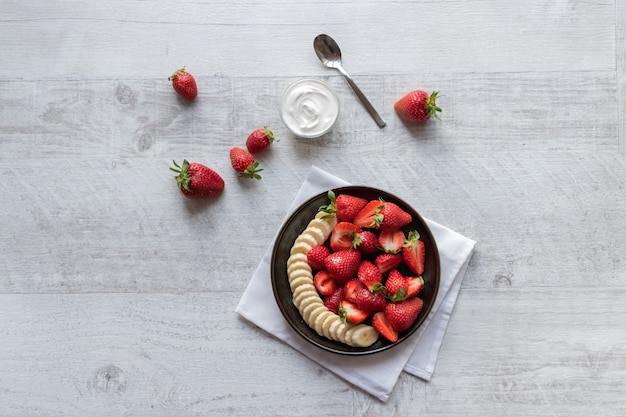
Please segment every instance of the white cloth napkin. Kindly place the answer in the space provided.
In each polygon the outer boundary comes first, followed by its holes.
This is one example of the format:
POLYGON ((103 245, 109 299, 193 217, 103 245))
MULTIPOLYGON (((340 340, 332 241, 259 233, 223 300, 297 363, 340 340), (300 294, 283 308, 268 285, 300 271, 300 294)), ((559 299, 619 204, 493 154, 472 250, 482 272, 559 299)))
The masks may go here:
MULTIPOLYGON (((430 379, 434 370, 441 344, 470 258, 476 242, 432 221, 426 219, 439 249, 441 268, 440 288, 435 303, 423 325, 408 339, 396 347, 377 353, 364 356, 351 356, 332 353, 314 346, 294 331, 282 315, 274 298, 270 277, 270 263, 273 244, 269 247, 236 308, 237 313, 350 383, 383 401, 387 400, 401 372, 406 372, 426 380, 430 379)), ((350 184, 314 166, 310 170, 289 211, 288 215, 302 203, 313 196, 333 188, 350 184)))

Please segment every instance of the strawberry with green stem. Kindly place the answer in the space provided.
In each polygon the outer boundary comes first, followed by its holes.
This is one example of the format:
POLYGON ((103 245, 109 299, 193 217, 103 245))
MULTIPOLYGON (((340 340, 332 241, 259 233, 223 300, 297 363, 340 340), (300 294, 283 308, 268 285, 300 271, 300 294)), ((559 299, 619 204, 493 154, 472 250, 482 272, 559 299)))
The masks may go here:
POLYGON ((178 94, 187 99, 191 100, 195 99, 198 93, 197 88, 196 82, 194 78, 190 73, 185 70, 185 66, 175 71, 167 80, 171 81, 174 89, 178 94))
POLYGON ((178 174, 175 178, 181 192, 185 196, 189 198, 197 198, 216 197, 222 194, 224 187, 224 181, 218 173, 204 165, 199 163, 190 163, 185 159, 180 167, 174 160, 173 163, 174 167, 169 169, 178 174))
POLYGON ((261 177, 258 173, 264 169, 258 169, 259 164, 251 153, 239 147, 233 147, 230 151, 230 158, 233 169, 238 172, 240 177, 247 178, 253 178, 261 181, 261 177))
POLYGON ((422 90, 416 90, 407 94, 394 103, 394 109, 403 120, 413 123, 424 123, 432 117, 439 119, 438 113, 442 111, 440 107, 437 106, 436 101, 439 95, 439 91, 436 91, 429 95, 429 94, 422 90))

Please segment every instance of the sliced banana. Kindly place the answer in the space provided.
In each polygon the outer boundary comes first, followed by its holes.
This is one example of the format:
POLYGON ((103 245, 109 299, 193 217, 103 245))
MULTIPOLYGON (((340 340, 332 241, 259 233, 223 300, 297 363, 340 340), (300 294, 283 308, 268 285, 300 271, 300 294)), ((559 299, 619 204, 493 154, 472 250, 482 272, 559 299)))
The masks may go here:
POLYGON ((299 262, 303 262, 308 264, 307 255, 303 253, 293 253, 287 260, 287 264, 288 270, 289 272, 290 267, 299 262))
POLYGON ((315 288, 310 288, 306 285, 302 285, 293 295, 292 299, 295 306, 299 309, 300 306, 304 306, 302 304, 306 298, 319 296, 315 288))
POLYGON ((322 325, 323 335, 325 337, 332 340, 335 340, 332 333, 331 329, 335 323, 340 323, 341 321, 340 317, 334 313, 330 311, 329 310, 330 314, 327 317, 322 325))
POLYGON ((354 329, 351 336, 351 346, 370 346, 378 340, 379 334, 374 328, 368 325, 362 324, 358 324, 354 329))
POLYGON ((302 285, 313 284, 313 279, 309 276, 305 274, 301 275, 295 276, 292 279, 290 276, 289 282, 292 293, 295 293, 296 289, 300 286, 302 285))
POLYGON ((301 241, 299 242, 295 242, 291 249, 290 255, 293 255, 298 253, 302 253, 306 255, 313 247, 317 246, 315 240, 312 245, 311 242, 305 241, 301 241))
POLYGON ((326 310, 321 312, 316 318, 315 322, 314 323, 314 328, 318 335, 323 336, 324 336, 324 324, 329 317, 333 315, 334 315, 334 313, 327 309, 326 310))
POLYGON ((333 320, 330 322, 328 330, 329 336, 325 336, 328 338, 332 340, 341 341, 338 337, 338 330, 340 326, 344 326, 345 328, 345 325, 342 320, 338 315, 334 314, 333 320))
POLYGON ((304 320, 308 325, 310 322, 311 313, 317 308, 321 305, 325 307, 320 297, 319 302, 312 300, 302 300, 303 304, 305 301, 308 303, 305 305, 301 305, 299 309, 300 312, 304 320))
POLYGON ((363 324, 356 325, 346 324, 339 316, 328 309, 313 284, 312 270, 307 260, 308 251, 315 246, 323 244, 330 235, 337 222, 336 216, 331 216, 323 212, 318 212, 308 224, 306 228, 296 239, 290 251, 290 256, 287 261, 287 272, 291 290, 293 303, 300 313, 307 324, 321 336, 352 346, 368 347, 378 339, 378 333, 373 327, 363 324))
POLYGON ((316 246, 318 245, 317 241, 312 235, 308 234, 302 233, 296 239, 294 243, 294 246, 300 244, 306 244, 312 247, 316 246))

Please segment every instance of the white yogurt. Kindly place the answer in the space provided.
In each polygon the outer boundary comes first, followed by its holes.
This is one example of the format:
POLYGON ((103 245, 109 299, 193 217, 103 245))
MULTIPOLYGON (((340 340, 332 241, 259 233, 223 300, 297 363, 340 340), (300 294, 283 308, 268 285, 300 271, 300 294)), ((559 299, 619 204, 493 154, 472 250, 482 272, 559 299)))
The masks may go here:
POLYGON ((284 123, 295 135, 306 138, 313 138, 318 137, 328 132, 337 120, 339 112, 339 102, 336 94, 327 83, 317 79, 302 79, 291 84, 282 95, 280 106, 280 114, 284 123))

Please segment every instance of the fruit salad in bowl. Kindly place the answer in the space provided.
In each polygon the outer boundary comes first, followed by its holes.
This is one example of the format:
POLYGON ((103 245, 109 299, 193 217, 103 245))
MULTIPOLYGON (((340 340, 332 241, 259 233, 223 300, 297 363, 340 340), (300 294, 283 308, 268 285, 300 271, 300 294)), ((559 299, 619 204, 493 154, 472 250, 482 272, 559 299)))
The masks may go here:
POLYGON ((290 216, 281 229, 274 246, 271 263, 271 280, 276 301, 283 315, 295 331, 307 340, 320 348, 340 354, 357 355, 374 353, 397 346, 417 330, 432 309, 439 288, 440 266, 436 243, 424 219, 407 203, 385 191, 363 186, 346 186, 323 192, 305 202, 290 216))

